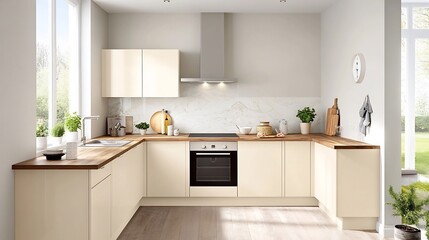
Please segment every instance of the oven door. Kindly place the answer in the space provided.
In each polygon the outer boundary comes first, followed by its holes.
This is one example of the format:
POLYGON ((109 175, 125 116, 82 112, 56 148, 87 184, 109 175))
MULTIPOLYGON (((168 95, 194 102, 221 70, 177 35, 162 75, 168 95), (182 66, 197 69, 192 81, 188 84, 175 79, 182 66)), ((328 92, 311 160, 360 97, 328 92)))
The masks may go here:
POLYGON ((212 152, 196 151, 190 151, 190 186, 237 186, 237 151, 216 151, 212 152))

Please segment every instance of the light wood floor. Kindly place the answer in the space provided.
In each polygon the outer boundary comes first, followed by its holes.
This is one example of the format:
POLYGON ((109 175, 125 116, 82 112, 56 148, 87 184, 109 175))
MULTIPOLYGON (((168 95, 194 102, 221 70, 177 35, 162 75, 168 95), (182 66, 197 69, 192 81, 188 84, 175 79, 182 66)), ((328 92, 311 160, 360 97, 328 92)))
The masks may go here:
POLYGON ((140 207, 118 239, 130 240, 134 239, 161 240, 222 240, 226 239, 237 240, 265 240, 276 239, 299 240, 378 240, 379 236, 376 232, 353 231, 340 231, 320 209, 313 207, 140 207))

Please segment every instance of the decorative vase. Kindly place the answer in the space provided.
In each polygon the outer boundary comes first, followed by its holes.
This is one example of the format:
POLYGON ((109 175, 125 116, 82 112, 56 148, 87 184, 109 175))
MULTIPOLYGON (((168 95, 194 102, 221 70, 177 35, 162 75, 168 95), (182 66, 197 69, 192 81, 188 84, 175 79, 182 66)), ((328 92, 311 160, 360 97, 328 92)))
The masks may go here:
POLYGON ((147 131, 147 129, 140 129, 140 133, 141 135, 145 135, 147 131))
POLYGON ((271 126, 270 127, 269 122, 260 122, 260 123, 256 128, 258 137, 262 137, 266 136, 271 135, 273 130, 271 126))
POLYGON ((310 132, 311 127, 311 123, 300 123, 301 134, 309 134, 310 132))
POLYGON ((51 137, 51 141, 52 145, 57 146, 62 144, 62 137, 51 137))
POLYGON ((47 148, 47 137, 36 137, 36 146, 37 150, 43 150, 47 148))
POLYGON ((79 142, 78 136, 78 132, 66 132, 66 142, 79 142))
POLYGON ((394 239, 397 240, 421 240, 421 231, 417 228, 411 226, 405 225, 399 224, 401 225, 395 225, 394 232, 394 239))

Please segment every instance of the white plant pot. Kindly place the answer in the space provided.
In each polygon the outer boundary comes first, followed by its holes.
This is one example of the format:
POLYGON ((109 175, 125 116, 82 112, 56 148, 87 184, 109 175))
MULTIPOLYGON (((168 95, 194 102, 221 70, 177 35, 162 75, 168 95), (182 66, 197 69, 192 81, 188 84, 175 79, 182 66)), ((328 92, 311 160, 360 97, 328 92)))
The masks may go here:
POLYGON ((140 133, 141 135, 145 135, 147 131, 147 129, 140 129, 140 133))
POLYGON ((300 123, 301 134, 309 134, 310 132, 311 127, 311 123, 300 123))
POLYGON ((66 132, 66 142, 79 142, 78 136, 78 132, 66 132))
POLYGON ((401 224, 399 225, 395 225, 394 232, 394 239, 397 240, 421 240, 421 232, 419 229, 412 226, 409 226, 401 224))
POLYGON ((36 137, 36 146, 37 150, 43 150, 47 148, 47 137, 36 137))
POLYGON ((62 144, 62 137, 51 137, 51 141, 52 145, 57 146, 62 144))

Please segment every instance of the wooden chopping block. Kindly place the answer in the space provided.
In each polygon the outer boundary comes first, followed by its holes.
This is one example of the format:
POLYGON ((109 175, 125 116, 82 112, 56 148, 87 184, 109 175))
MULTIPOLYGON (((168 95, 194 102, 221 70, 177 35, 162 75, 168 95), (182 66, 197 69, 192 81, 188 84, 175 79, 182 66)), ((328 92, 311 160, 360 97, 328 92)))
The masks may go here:
POLYGON ((336 130, 338 126, 339 122, 339 118, 338 99, 336 98, 335 97, 333 106, 330 108, 328 108, 327 112, 326 123, 325 134, 332 136, 336 134, 336 130))
MULTIPOLYGON (((152 116, 150 120, 150 126, 154 132, 159 133, 161 133, 162 132, 161 127, 162 111, 156 111, 152 116)), ((169 113, 166 113, 166 114, 168 117, 168 125, 171 125, 172 123, 172 119, 169 113)))

